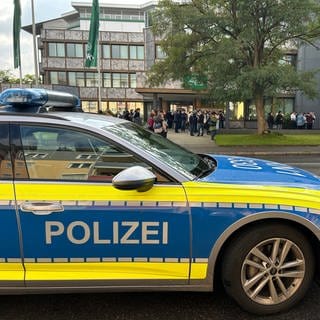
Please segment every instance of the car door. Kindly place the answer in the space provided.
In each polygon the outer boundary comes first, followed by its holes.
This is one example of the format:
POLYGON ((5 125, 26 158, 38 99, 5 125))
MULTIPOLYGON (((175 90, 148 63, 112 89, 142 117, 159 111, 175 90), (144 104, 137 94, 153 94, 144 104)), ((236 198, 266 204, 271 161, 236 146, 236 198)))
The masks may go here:
MULTIPOLYGON (((24 285, 24 272, 20 247, 19 234, 19 221, 16 212, 14 191, 13 184, 13 169, 11 161, 9 143, 9 125, 5 123, 1 123, 0 126, 0 287, 19 287, 24 285)), ((19 175, 19 166, 14 169, 19 175)))
POLYGON ((17 145, 21 137, 20 151, 25 161, 26 176, 15 179, 15 187, 21 225, 27 286, 45 285, 56 286, 102 285, 129 284, 152 284, 175 283, 186 284, 189 278, 190 256, 190 216, 185 194, 182 186, 159 172, 156 168, 136 155, 120 147, 115 143, 93 133, 65 127, 54 127, 46 125, 21 125, 14 128, 17 145), (122 170, 133 165, 146 167, 157 175, 157 182, 150 190, 143 192, 135 190, 119 190, 112 186, 112 178, 122 170))

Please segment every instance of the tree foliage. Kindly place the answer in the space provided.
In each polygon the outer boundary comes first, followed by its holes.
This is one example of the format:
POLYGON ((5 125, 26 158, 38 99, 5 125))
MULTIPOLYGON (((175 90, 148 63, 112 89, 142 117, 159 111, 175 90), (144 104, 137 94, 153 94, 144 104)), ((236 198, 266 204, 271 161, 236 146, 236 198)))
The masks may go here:
POLYGON ((320 26, 319 21, 320 5, 318 0, 192 0, 182 4, 168 0, 160 0, 158 8, 153 12, 153 33, 161 39, 160 44, 166 55, 165 59, 160 61, 153 66, 148 75, 150 84, 158 85, 169 79, 180 80, 192 75, 207 79, 207 93, 217 102, 253 100, 256 106, 259 132, 264 130, 264 116, 263 97, 268 96, 274 96, 282 90, 293 91, 302 90, 310 97, 315 97, 316 93, 315 87, 314 72, 297 72, 294 66, 280 61, 288 48, 296 47, 303 42, 312 44, 320 34, 320 26))
MULTIPOLYGON (((12 72, 9 70, 0 70, 0 83, 16 84, 20 84, 20 79, 14 76, 12 72)), ((26 73, 22 79, 22 84, 30 84, 28 85, 34 84, 36 83, 36 79, 35 75, 27 74, 26 73)), ((40 80, 39 83, 41 83, 40 80)))

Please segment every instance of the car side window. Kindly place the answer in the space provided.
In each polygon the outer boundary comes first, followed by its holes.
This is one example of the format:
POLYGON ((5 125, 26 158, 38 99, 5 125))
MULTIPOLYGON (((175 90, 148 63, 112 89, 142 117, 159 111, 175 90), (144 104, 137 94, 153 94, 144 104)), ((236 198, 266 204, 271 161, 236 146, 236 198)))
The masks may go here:
MULTIPOLYGON (((111 182, 114 176, 124 169, 136 165, 143 166, 153 170, 151 167, 139 159, 135 156, 104 140, 89 134, 75 130, 42 126, 20 126, 22 148, 28 174, 27 178, 34 180, 63 180, 94 181, 111 182)), ((167 179, 158 174, 159 182, 163 182, 167 179)))
POLYGON ((11 179, 13 178, 11 161, 9 150, 9 128, 8 124, 1 124, 0 127, 0 179, 6 180, 7 179, 11 179))

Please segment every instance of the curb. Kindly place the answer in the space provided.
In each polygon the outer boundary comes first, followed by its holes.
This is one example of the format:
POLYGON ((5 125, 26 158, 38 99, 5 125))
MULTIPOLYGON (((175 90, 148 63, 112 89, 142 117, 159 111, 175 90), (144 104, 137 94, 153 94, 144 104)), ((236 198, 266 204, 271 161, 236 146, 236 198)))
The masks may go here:
POLYGON ((293 155, 302 156, 311 155, 315 156, 316 155, 320 155, 320 152, 312 152, 314 151, 306 152, 284 151, 277 151, 273 152, 265 151, 251 151, 253 152, 247 151, 230 151, 232 152, 224 151, 220 151, 212 153, 215 154, 226 154, 243 156, 254 155, 264 156, 265 155, 275 155, 284 156, 288 155, 292 156, 293 155))

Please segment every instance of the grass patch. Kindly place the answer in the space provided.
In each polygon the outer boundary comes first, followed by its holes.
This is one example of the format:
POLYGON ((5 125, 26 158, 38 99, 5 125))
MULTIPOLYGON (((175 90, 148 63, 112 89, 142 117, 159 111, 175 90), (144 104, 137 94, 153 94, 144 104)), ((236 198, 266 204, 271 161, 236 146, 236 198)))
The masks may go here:
POLYGON ((258 146, 260 145, 265 146, 280 145, 287 146, 302 145, 307 146, 305 145, 313 146, 320 145, 320 134, 302 134, 296 135, 292 134, 288 135, 282 134, 272 134, 265 134, 261 135, 255 134, 217 134, 216 139, 217 145, 222 146, 258 146))

